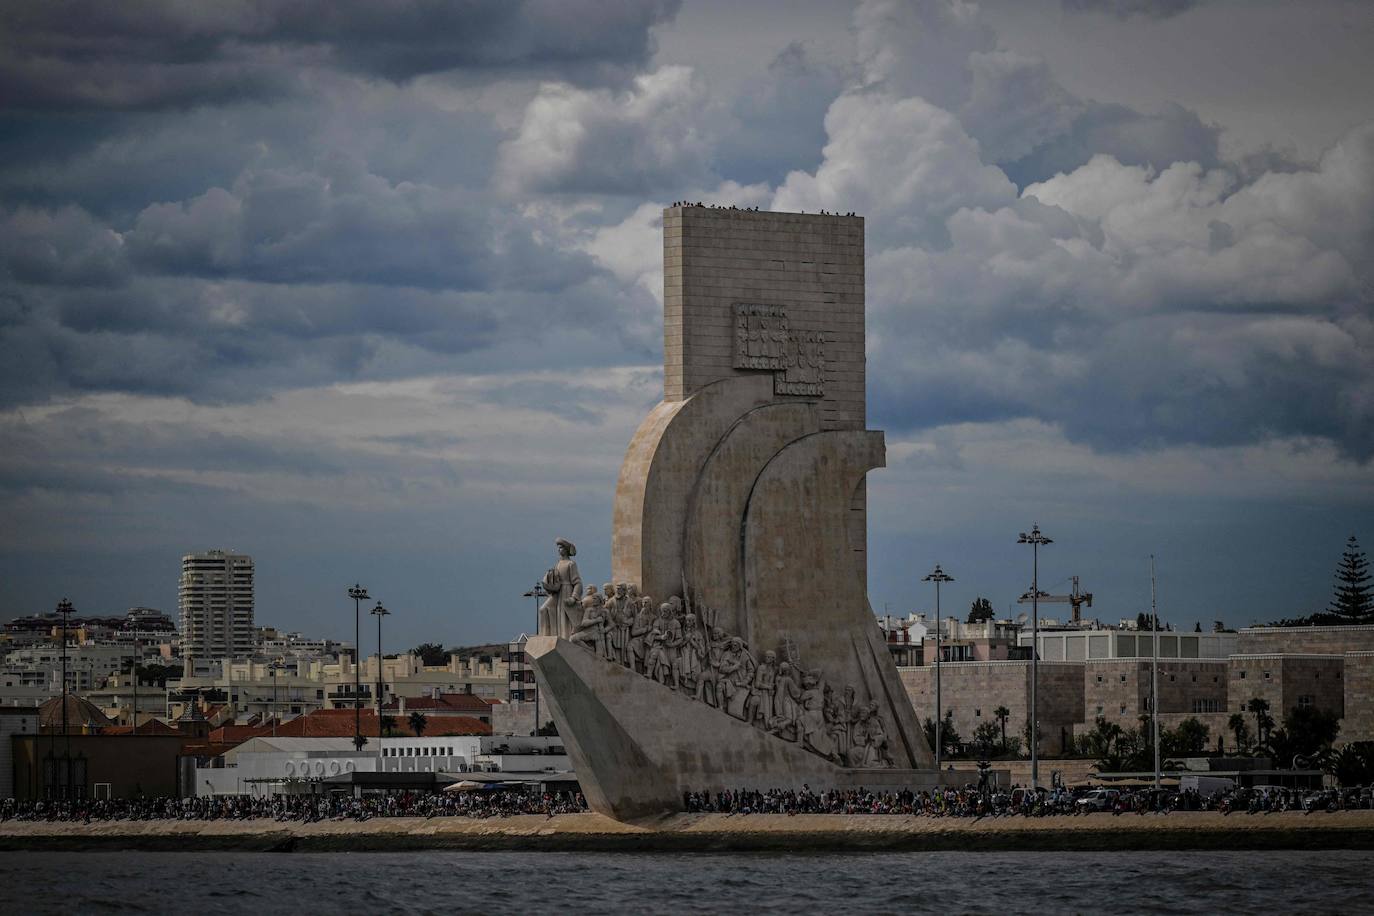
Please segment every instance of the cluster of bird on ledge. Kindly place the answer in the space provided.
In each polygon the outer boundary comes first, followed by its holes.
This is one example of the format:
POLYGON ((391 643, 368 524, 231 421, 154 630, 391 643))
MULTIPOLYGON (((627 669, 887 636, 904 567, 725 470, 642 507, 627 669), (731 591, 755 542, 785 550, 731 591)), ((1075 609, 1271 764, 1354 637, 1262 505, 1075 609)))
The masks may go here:
MULTIPOLYGON (((707 205, 701 202, 676 201, 670 206, 675 207, 692 207, 718 209, 723 209, 747 212, 759 212, 759 206, 741 208, 737 206, 733 205, 726 206, 713 204, 707 205)), ((820 210, 819 215, 832 215, 839 216, 842 214, 836 213, 832 213, 825 210, 820 210)), ((849 217, 853 217, 857 215, 852 211, 842 215, 849 217)), ((799 211, 804 214, 805 210, 799 211)))

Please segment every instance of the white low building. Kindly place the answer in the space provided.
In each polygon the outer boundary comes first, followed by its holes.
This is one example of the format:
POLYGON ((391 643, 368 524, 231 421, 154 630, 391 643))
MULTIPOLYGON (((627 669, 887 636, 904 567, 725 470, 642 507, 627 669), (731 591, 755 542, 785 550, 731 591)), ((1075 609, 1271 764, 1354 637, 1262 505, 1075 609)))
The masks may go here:
POLYGON ((195 766, 193 782, 197 795, 261 795, 318 793, 324 780, 354 773, 439 773, 457 777, 469 773, 500 773, 517 782, 568 781, 571 764, 559 737, 500 736, 393 737, 373 740, 361 751, 354 750, 352 738, 253 738, 221 755, 206 766, 195 766))

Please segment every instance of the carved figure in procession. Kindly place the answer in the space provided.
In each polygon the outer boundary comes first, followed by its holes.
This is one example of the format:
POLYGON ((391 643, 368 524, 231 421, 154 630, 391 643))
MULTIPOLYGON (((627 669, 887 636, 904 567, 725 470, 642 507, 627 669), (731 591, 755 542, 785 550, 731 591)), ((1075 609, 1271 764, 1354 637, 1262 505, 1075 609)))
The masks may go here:
POLYGON ((542 583, 548 597, 539 608, 538 621, 538 631, 540 635, 560 636, 566 638, 572 636, 580 622, 582 583, 576 562, 572 559, 576 554, 576 547, 571 541, 560 537, 555 542, 559 556, 558 562, 545 573, 542 583))
POLYGON ((718 708, 721 706, 720 691, 720 667, 725 645, 725 635, 719 627, 713 627, 706 642, 706 654, 699 673, 695 687, 694 699, 718 708))
POLYGON ((813 672, 807 672, 802 675, 800 703, 801 709, 797 729, 800 739, 804 746, 816 753, 828 758, 833 758, 835 751, 835 744, 827 727, 825 712, 825 695, 828 687, 824 686, 817 674, 813 672))
POLYGON ((777 668, 776 653, 768 649, 756 668, 745 710, 745 721, 754 724, 759 724, 766 729, 773 716, 773 696, 776 683, 777 668))
POLYGON ((698 626, 696 615, 689 613, 683 617, 682 628, 682 645, 678 654, 679 665, 678 680, 682 690, 692 689, 695 695, 701 682, 702 673, 709 651, 708 640, 703 629, 698 626))
POLYGON ((647 640, 648 650, 646 661, 646 672, 652 679, 666 684, 671 675, 672 663, 668 643, 674 622, 671 613, 671 605, 666 602, 660 605, 659 613, 651 629, 647 640))
POLYGON ((602 641, 600 641, 600 651, 602 651, 602 658, 611 658, 610 632, 616 618, 616 584, 607 581, 602 587, 602 591, 605 595, 605 601, 606 605, 602 612, 606 619, 602 623, 602 641))
POLYGON ((646 665, 647 653, 647 637, 653 626, 656 617, 651 598, 641 596, 629 633, 629 655, 632 669, 641 673, 647 673, 646 665))
POLYGON ((595 586, 590 586, 588 595, 583 598, 583 613, 579 626, 570 638, 572 642, 582 645, 597 655, 604 655, 603 645, 605 638, 605 609, 600 595, 596 593, 595 586))
POLYGON ((850 748, 851 720, 854 710, 854 687, 845 686, 843 699, 837 697, 829 687, 826 688, 826 721, 838 755, 842 758, 846 757, 850 748))
POLYGON ((723 705, 728 713, 738 719, 747 721, 745 708, 750 695, 750 690, 754 675, 755 663, 740 637, 734 635, 728 640, 719 669, 719 681, 722 693, 723 705))
POLYGON ((795 670, 790 662, 783 661, 779 664, 774 689, 773 714, 769 722, 769 730, 788 740, 797 741, 797 722, 800 712, 799 702, 801 690, 795 676, 795 670))
POLYGON ((896 766, 890 755, 888 743, 886 725, 883 719, 878 702, 870 702, 867 707, 868 713, 866 743, 868 750, 865 757, 868 766, 883 767, 891 767, 896 766))
POLYGON ((652 606, 652 599, 648 596, 638 597, 633 585, 627 587, 626 598, 620 609, 616 622, 617 630, 616 636, 617 652, 617 660, 624 666, 633 668, 632 648, 630 643, 634 620, 641 600, 647 600, 652 606))

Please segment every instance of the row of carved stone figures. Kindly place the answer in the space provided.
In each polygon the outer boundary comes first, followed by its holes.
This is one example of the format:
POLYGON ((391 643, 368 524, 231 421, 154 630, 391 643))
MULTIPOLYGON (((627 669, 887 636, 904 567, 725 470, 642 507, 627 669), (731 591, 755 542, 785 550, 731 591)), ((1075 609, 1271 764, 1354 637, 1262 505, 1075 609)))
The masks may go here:
POLYGON ((768 649, 757 660, 740 636, 727 635, 715 622, 718 614, 705 607, 700 615, 689 611, 677 595, 658 605, 629 583, 606 584, 602 593, 592 584, 579 601, 581 615, 568 638, 610 661, 619 663, 660 683, 838 763, 854 767, 892 767, 886 729, 877 704, 857 701, 853 686, 846 686, 838 697, 817 671, 803 670, 795 660, 779 660, 777 652, 768 649))
POLYGON ((802 670, 796 658, 781 660, 771 649, 756 659, 741 637, 725 634, 717 624, 718 613, 703 606, 701 619, 676 596, 657 606, 631 583, 605 584, 601 593, 593 584, 585 589, 575 560, 576 546, 565 538, 556 538, 559 560, 546 573, 541 584, 548 596, 539 609, 538 633, 569 639, 610 660, 836 762, 853 767, 891 767, 887 728, 877 704, 858 701, 853 686, 846 686, 838 697, 819 671, 802 670))

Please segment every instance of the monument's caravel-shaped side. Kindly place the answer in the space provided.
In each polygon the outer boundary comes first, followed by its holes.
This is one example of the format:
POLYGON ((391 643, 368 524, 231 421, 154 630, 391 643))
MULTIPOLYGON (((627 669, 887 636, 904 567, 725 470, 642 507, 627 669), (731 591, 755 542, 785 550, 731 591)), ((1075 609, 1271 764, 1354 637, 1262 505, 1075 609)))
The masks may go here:
POLYGON ((652 633, 626 616, 617 660, 615 612, 597 605, 607 635, 588 639, 598 625, 586 623, 581 643, 538 636, 527 646, 589 802, 603 812, 625 819, 680 808, 682 792, 743 788, 929 785, 932 756, 871 613, 866 592, 866 472, 885 463, 884 435, 865 428, 864 223, 859 217, 762 212, 687 206, 664 211, 665 393, 633 437, 622 465, 614 504, 613 577, 659 602, 680 596, 652 633), (651 659, 647 646, 663 644, 651 659))

